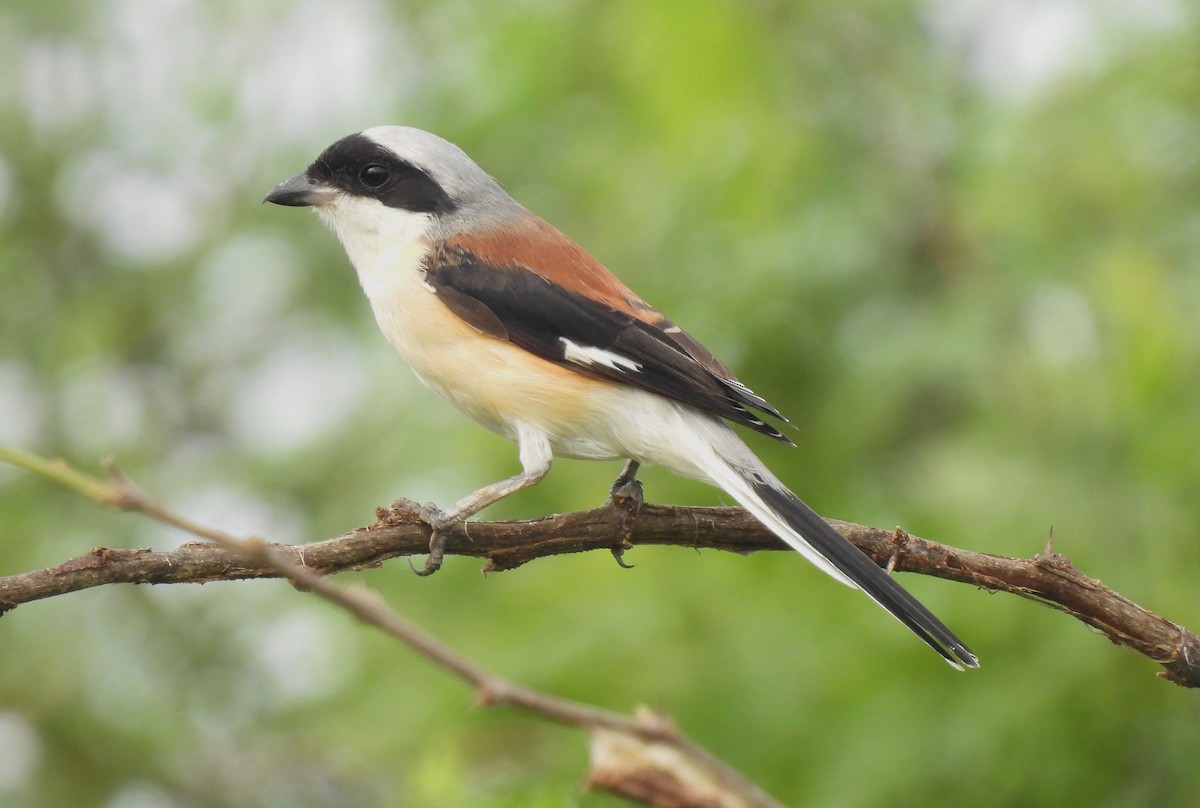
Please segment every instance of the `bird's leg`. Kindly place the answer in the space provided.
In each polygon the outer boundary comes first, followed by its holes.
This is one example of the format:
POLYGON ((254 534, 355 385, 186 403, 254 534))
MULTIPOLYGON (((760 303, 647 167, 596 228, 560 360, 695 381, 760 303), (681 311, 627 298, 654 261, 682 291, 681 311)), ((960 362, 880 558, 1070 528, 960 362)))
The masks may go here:
POLYGON ((618 565, 627 570, 635 565, 625 563, 623 556, 628 545, 628 537, 631 530, 633 521, 639 513, 644 500, 642 483, 635 478, 640 466, 638 461, 631 459, 626 462, 622 471, 610 488, 609 504, 619 510, 622 515, 624 537, 621 545, 611 548, 612 554, 618 565))
POLYGON ((552 456, 549 444, 542 434, 519 429, 518 436, 523 471, 511 477, 481 488, 460 500, 447 511, 442 511, 431 503, 421 506, 418 510, 422 518, 431 528, 429 551, 424 567, 419 570, 409 562, 415 573, 421 576, 427 576, 437 571, 443 562, 447 540, 447 528, 468 518, 505 497, 539 482, 549 472, 552 456))
POLYGON ((639 503, 642 501, 643 489, 641 482, 635 479, 641 463, 630 458, 625 464, 621 472, 610 488, 610 499, 636 499, 639 503))

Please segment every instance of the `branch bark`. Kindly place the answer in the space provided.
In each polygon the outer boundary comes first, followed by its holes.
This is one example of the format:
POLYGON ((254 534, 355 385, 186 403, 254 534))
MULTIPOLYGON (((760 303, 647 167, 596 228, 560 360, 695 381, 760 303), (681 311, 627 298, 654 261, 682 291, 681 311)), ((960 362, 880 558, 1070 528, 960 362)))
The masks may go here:
MULTIPOLYGON (((830 519, 830 524, 881 565, 1014 594, 1063 611, 1105 634, 1113 643, 1131 648, 1162 666, 1161 676, 1184 687, 1200 687, 1200 636, 1128 599, 1078 570, 1064 555, 1049 552, 1022 559, 964 550, 913 536, 900 529, 886 530, 830 519)), ((538 558, 595 550, 619 550, 654 544, 716 549, 740 553, 789 549, 741 509, 643 505, 635 516, 623 502, 611 502, 599 508, 529 521, 472 522, 450 536, 447 553, 487 559, 484 572, 513 569, 538 558)), ((169 551, 100 548, 52 567, 0 578, 0 613, 30 601, 102 585, 121 583, 194 583, 276 576, 278 572, 246 564, 238 555, 213 544, 191 543, 169 551)), ((428 548, 429 530, 409 504, 378 509, 376 523, 327 540, 301 545, 278 545, 278 550, 290 560, 323 575, 377 566, 394 557, 424 554, 428 548)))
MULTIPOLYGON (((1113 643, 1133 649, 1163 667, 1158 675, 1184 687, 1200 687, 1200 637, 1110 589, 1077 569, 1065 556, 1049 551, 1024 559, 963 550, 910 535, 901 529, 885 530, 831 519, 829 524, 881 565, 900 572, 913 572, 1014 594, 1065 612, 1106 635, 1113 643)), ((447 553, 487 559, 484 572, 514 569, 537 558, 592 550, 623 551, 631 547, 655 544, 717 549, 743 554, 765 550, 788 550, 786 546, 741 509, 660 506, 620 498, 595 509, 528 521, 472 522, 454 529, 447 546, 447 553)), ((237 554, 219 546, 196 543, 166 551, 101 548, 48 568, 0 578, 0 614, 29 601, 113 583, 198 583, 279 575, 272 569, 249 565, 237 554)), ((303 545, 277 545, 280 555, 321 575, 376 566, 391 558, 426 553, 430 531, 412 504, 403 501, 377 511, 375 523, 336 537, 303 545)), ((113 493, 62 464, 30 465, 33 460, 0 456, 72 488, 104 505, 123 507, 113 493)))

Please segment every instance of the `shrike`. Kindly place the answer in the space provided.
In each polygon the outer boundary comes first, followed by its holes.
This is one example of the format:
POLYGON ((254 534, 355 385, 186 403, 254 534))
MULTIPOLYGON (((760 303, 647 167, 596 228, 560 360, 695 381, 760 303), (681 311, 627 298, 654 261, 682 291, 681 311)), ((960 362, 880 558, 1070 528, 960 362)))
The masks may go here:
POLYGON ((444 513, 428 506, 423 512, 434 531, 425 573, 438 569, 444 549, 438 530, 544 478, 554 457, 628 460, 618 484, 631 481, 640 463, 652 463, 722 488, 768 528, 831 577, 863 591, 958 669, 978 666, 977 658, 926 608, 782 484, 725 422, 732 422, 790 444, 790 440, 754 412, 783 420, 778 411, 739 380, 697 341, 640 298, 574 242, 514 200, 458 147, 430 133, 409 127, 382 126, 345 137, 327 148, 304 172, 275 186, 264 200, 286 206, 310 206, 335 231, 356 271, 383 334, 426 385, 489 429, 518 442, 521 473, 473 492, 444 513))

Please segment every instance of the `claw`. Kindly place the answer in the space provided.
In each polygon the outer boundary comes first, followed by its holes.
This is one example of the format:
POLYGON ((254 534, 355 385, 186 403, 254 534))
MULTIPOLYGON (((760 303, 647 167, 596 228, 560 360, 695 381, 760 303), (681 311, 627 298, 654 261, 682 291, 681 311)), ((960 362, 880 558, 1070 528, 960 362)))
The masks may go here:
POLYGON ((440 569, 444 556, 444 543, 439 535, 431 541, 430 551, 427 557, 423 568, 419 569, 414 565, 411 559, 406 559, 412 572, 416 575, 422 577, 429 576, 440 569))
POLYGON ((632 569, 637 565, 624 562, 623 556, 627 549, 623 547, 612 547, 610 550, 617 564, 623 569, 632 569))
POLYGON ((621 473, 613 483, 610 489, 610 500, 633 500, 635 504, 635 510, 639 509, 643 501, 643 486, 636 476, 640 464, 635 461, 628 461, 621 473))
POLYGON ((429 547, 429 553, 422 569, 418 569, 410 559, 406 559, 413 573, 422 577, 428 576, 438 571, 442 565, 448 540, 444 531, 458 521, 431 503, 412 507, 431 528, 429 547))
POLYGON ((635 507, 635 509, 639 509, 644 500, 644 489, 641 481, 634 478, 627 480, 618 479, 614 484, 610 491, 610 499, 615 500, 624 500, 631 501, 635 507))

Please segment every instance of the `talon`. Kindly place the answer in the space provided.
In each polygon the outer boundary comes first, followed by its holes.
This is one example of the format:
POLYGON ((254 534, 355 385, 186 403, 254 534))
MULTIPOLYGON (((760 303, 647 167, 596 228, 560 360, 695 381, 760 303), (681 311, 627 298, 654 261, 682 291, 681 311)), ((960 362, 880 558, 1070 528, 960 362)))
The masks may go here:
POLYGON ((440 560, 435 561, 435 557, 431 554, 426 560, 424 567, 419 569, 412 563, 411 559, 407 559, 411 572, 420 577, 426 577, 438 571, 442 565, 440 560))
POLYGON ((431 552, 427 558, 423 568, 419 569, 414 565, 411 559, 406 559, 410 567, 411 572, 420 577, 426 577, 438 571, 442 564, 442 559, 431 552))
POLYGON ((636 477, 640 464, 636 461, 630 460, 626 464, 621 473, 613 483, 610 489, 610 500, 625 499, 635 500, 639 506, 643 501, 643 490, 641 482, 636 477))
POLYGON ((431 532, 428 556, 422 569, 417 569, 410 559, 407 559, 410 567, 414 574, 423 577, 429 576, 441 568, 445 554, 447 538, 435 528, 431 532))
POLYGON ((624 500, 632 502, 639 508, 644 501, 644 490, 642 482, 634 477, 628 480, 618 479, 610 490, 610 500, 624 500))
POLYGON ((412 572, 418 576, 425 577, 437 572, 441 567, 444 559, 446 546, 448 540, 444 532, 459 520, 449 515, 432 503, 417 505, 406 500, 405 504, 417 512, 421 518, 431 529, 428 555, 423 568, 419 569, 412 563, 411 559, 407 559, 412 572))
POLYGON ((610 550, 616 563, 623 569, 632 569, 637 565, 624 562, 623 556, 627 549, 623 547, 612 547, 610 550))

